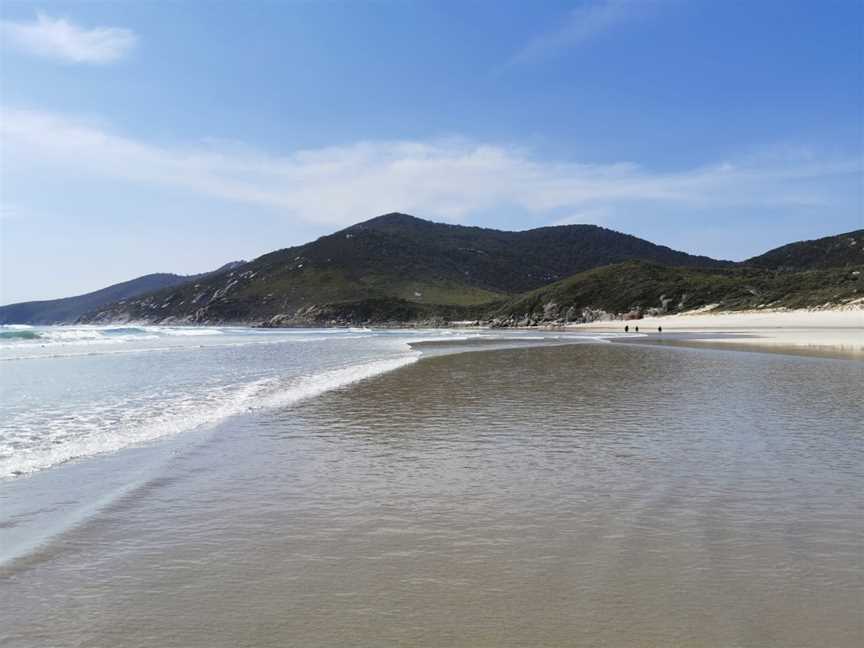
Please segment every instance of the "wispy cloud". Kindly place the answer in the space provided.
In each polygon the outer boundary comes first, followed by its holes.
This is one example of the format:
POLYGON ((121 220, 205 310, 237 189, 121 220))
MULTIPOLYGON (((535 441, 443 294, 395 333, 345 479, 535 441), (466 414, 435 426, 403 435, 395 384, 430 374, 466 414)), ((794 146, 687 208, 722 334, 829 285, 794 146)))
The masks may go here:
POLYGON ((581 210, 553 220, 550 224, 554 226, 591 223, 592 224, 600 224, 607 223, 610 219, 613 213, 612 207, 607 206, 602 206, 589 209, 581 210))
POLYGON ((0 21, 0 35, 8 45, 31 55, 68 63, 106 64, 117 61, 125 56, 136 46, 138 39, 134 32, 126 28, 106 27, 84 28, 62 18, 54 18, 40 13, 33 21, 18 22, 10 21, 0 21))
POLYGON ((638 17, 657 4, 661 0, 584 0, 579 6, 570 11, 557 27, 536 37, 512 57, 510 64, 529 63, 559 55, 609 31, 621 24, 638 17))
POLYGON ((834 205, 837 179, 846 184, 860 171, 860 160, 845 158, 824 159, 801 153, 780 153, 668 172, 651 171, 633 163, 600 164, 548 161, 520 148, 458 139, 423 141, 366 141, 343 146, 297 151, 287 155, 276 155, 236 146, 203 145, 172 147, 158 146, 66 117, 28 110, 5 110, 0 121, 0 138, 4 151, 2 176, 30 173, 74 183, 80 178, 128 181, 145 185, 177 188, 195 194, 276 210, 288 217, 326 226, 346 225, 371 215, 397 210, 442 220, 461 221, 493 209, 517 209, 554 222, 569 213, 585 216, 623 212, 653 207, 655 213, 667 208, 805 207, 834 205))

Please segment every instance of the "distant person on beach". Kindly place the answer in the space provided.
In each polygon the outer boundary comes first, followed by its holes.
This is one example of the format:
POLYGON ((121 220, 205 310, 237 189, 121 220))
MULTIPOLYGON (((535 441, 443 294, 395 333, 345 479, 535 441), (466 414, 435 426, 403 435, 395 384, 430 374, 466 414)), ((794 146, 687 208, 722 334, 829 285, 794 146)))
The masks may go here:
POLYGON ((637 326, 635 326, 635 332, 639 332, 639 327, 637 326))
POLYGON ((629 325, 625 325, 625 333, 628 332, 629 332, 629 325))
POLYGON ((662 333, 662 326, 658 326, 658 332, 661 333, 662 333))

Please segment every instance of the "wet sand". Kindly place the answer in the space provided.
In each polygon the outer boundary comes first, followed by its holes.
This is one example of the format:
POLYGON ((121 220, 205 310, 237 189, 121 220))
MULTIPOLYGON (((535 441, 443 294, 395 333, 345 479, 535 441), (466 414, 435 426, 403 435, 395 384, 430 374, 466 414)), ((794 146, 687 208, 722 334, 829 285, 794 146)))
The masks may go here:
POLYGON ((734 351, 842 359, 864 360, 864 352, 856 347, 841 344, 837 345, 815 344, 799 344, 785 343, 769 333, 774 339, 770 341, 764 336, 756 333, 748 334, 727 334, 714 332, 702 333, 681 333, 665 332, 655 333, 627 338, 615 338, 616 343, 653 345, 657 346, 714 349, 734 351))
MULTIPOLYGON (((861 501, 864 405, 860 398, 864 364, 847 360, 601 343, 440 355, 280 411, 236 418, 173 457, 163 471, 29 558, 0 571, 0 646, 216 647, 241 646, 409 646, 858 647, 864 642, 861 501)), ((38 474, 27 487, 39 488, 38 474)))
POLYGON ((761 311, 710 313, 696 312, 626 321, 604 321, 568 326, 567 330, 581 330, 593 332, 622 332, 626 324, 634 335, 632 341, 636 341, 635 329, 646 336, 642 342, 683 346, 724 347, 741 350, 756 350, 828 357, 864 359, 864 308, 848 308, 839 310, 806 311, 761 311), (662 327, 663 334, 658 335, 658 327, 662 327))

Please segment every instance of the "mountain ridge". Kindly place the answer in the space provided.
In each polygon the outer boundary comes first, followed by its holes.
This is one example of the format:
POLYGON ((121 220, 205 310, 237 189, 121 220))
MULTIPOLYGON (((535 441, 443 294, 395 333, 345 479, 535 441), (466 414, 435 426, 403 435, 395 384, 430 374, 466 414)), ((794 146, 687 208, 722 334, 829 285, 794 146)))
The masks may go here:
POLYGON ((676 265, 731 267, 734 263, 684 253, 628 235, 592 225, 568 225, 515 232, 430 222, 397 211, 356 224, 303 245, 275 250, 245 264, 240 272, 221 273, 174 290, 166 289, 87 316, 84 321, 171 321, 189 323, 238 322, 307 321, 308 309, 325 306, 345 311, 339 304, 381 304, 388 301, 421 304, 424 312, 432 305, 445 309, 466 308, 501 301, 587 269, 633 259, 676 265))
POLYGON ((742 262, 746 265, 772 269, 824 269, 834 267, 855 266, 864 264, 864 229, 861 229, 827 237, 790 243, 773 249, 742 262))
POLYGON ((561 321, 572 317, 589 318, 596 312, 619 316, 644 312, 671 312, 714 305, 725 308, 817 306, 858 300, 858 253, 864 247, 863 230, 788 244, 739 263, 685 253, 597 225, 567 225, 512 231, 432 222, 396 211, 355 224, 302 245, 279 249, 254 259, 98 305, 71 320, 83 323, 130 322, 192 324, 246 324, 266 326, 299 326, 428 323, 471 320, 511 325, 520 321, 561 321))
POLYGON ((228 262, 213 271, 192 275, 180 275, 172 273, 152 273, 86 293, 63 298, 19 302, 0 306, 0 324, 49 324, 73 322, 88 312, 110 304, 162 289, 178 285, 217 273, 227 271, 242 265, 243 261, 228 262))

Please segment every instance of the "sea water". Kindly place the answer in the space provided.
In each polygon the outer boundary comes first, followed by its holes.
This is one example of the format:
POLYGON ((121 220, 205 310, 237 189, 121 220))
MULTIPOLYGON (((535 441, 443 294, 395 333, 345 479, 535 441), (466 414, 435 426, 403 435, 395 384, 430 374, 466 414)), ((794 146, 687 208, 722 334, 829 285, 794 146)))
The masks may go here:
POLYGON ((2 346, 3 476, 0 482, 0 644, 14 646, 275 646, 394 645, 859 646, 862 639, 862 439, 864 362, 734 351, 625 345, 579 334, 458 331, 279 330, 159 327, 13 329, 2 346))
POLYGON ((561 340, 562 335, 495 334, 473 330, 263 329, 240 327, 123 326, 71 326, 37 327, 14 325, 0 327, 0 499, 5 517, 28 521, 14 524, 0 544, 0 559, 11 557, 41 541, 42 536, 88 514, 151 473, 176 445, 197 442, 215 425, 242 414, 290 407, 298 402, 415 362, 421 354, 410 345, 422 341, 492 340, 497 344, 561 340), (80 464, 37 481, 55 481, 38 496, 28 481, 29 498, 3 496, 3 484, 71 463, 80 464))

